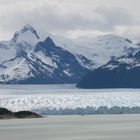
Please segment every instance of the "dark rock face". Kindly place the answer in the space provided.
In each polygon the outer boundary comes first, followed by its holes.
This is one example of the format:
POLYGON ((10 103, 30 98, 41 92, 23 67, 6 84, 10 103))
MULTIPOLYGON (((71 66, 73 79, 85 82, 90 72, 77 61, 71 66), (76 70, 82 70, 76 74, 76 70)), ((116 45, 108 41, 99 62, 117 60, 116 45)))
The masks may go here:
POLYGON ((30 118, 41 118, 41 115, 38 114, 33 112, 27 111, 12 112, 7 109, 3 108, 0 108, 0 119, 14 119, 18 118, 16 119, 30 118))
POLYGON ((127 70, 126 68, 122 66, 120 69, 120 67, 113 70, 103 69, 98 69, 92 72, 82 79, 77 86, 81 88, 140 88, 140 68, 136 68, 131 70, 127 70))

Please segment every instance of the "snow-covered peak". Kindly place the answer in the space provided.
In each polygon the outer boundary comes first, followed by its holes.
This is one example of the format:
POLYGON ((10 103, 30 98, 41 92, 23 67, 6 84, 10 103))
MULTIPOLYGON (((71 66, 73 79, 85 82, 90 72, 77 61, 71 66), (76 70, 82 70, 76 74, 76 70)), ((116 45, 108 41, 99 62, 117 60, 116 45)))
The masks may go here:
POLYGON ((22 34, 29 31, 33 33, 36 37, 37 38, 39 39, 40 38, 37 32, 34 27, 28 24, 27 24, 17 33, 22 34))
POLYGON ((86 57, 86 58, 91 61, 96 65, 93 65, 94 68, 103 65, 108 62, 111 58, 111 57, 115 56, 117 57, 123 55, 125 51, 129 49, 130 48, 135 48, 139 47, 137 46, 130 40, 124 37, 118 36, 119 35, 108 34, 110 35, 99 36, 95 38, 91 37, 81 37, 77 39, 73 40, 68 39, 60 37, 52 37, 54 41, 57 46, 60 46, 76 55, 77 56, 81 55, 86 57))
POLYGON ((111 34, 107 34, 109 35, 99 36, 97 37, 97 41, 107 44, 112 44, 110 43, 114 44, 118 44, 116 45, 121 44, 132 44, 133 42, 127 38, 124 37, 111 34))
POLYGON ((30 25, 26 24, 21 30, 16 32, 14 35, 13 39, 11 40, 13 40, 17 43, 21 43, 25 42, 33 46, 39 41, 41 40, 39 39, 41 39, 39 35, 35 29, 35 28, 30 25))
POLYGON ((35 30, 34 27, 28 24, 27 24, 21 29, 23 32, 29 30, 34 31, 35 30))

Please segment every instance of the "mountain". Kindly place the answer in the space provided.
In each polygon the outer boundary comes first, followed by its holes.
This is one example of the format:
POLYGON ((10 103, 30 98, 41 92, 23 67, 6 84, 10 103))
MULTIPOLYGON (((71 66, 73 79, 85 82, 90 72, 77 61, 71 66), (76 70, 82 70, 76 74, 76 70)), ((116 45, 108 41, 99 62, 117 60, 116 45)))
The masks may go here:
MULTIPOLYGON (((46 39, 44 40, 39 36, 37 32, 32 26, 28 25, 24 26, 20 31, 15 33, 13 38, 9 41, 1 43, 2 44, 0 50, 2 58, 3 57, 0 62, 0 83, 13 84, 44 84, 46 83, 51 84, 56 83, 54 84, 67 83, 75 83, 80 80, 80 79, 84 74, 89 72, 90 70, 89 69, 85 67, 80 65, 75 56, 70 52, 60 47, 56 46, 54 42, 51 38, 46 36, 46 39)), ((85 59, 83 55, 83 60, 84 58, 86 62, 86 57, 85 59)))
POLYGON ((88 73, 97 68, 103 65, 108 62, 112 58, 121 56, 125 54, 127 50, 133 48, 134 50, 139 46, 134 45, 132 41, 126 38, 114 35, 108 35, 102 36, 95 38, 87 38, 87 37, 75 39, 69 39, 47 33, 43 36, 41 32, 36 31, 36 29, 30 25, 27 24, 20 30, 16 32, 12 38, 8 41, 1 41, 0 44, 0 83, 5 84, 49 84, 72 83, 76 83, 84 76, 88 73))
POLYGON ((50 46, 50 48, 47 48, 49 42, 48 38, 45 42, 41 42, 36 46, 35 53, 31 53, 29 54, 25 51, 23 50, 22 49, 20 53, 19 51, 15 57, 9 60, 5 61, 1 64, 1 68, 4 72, 1 75, 1 81, 4 81, 4 83, 20 83, 25 84, 30 83, 35 84, 40 83, 38 84, 49 83, 71 83, 75 82, 80 79, 83 75, 84 74, 88 72, 89 70, 81 66, 72 54, 56 46, 50 46))
POLYGON ((27 25, 24 26, 20 31, 15 33, 13 39, 14 42, 19 43, 23 43, 21 42, 25 43, 23 42, 27 43, 26 42, 30 45, 36 45, 36 44, 40 39, 40 37, 35 29, 31 26, 27 24, 27 25))
POLYGON ((140 88, 140 48, 134 49, 135 48, 130 48, 128 49, 127 49, 125 54, 119 57, 113 58, 106 64, 96 69, 91 72, 80 81, 77 86, 81 88, 140 88))
MULTIPOLYGON (((45 41, 41 42, 39 42, 36 46, 33 54, 30 54, 24 53, 21 55, 18 56, 24 58, 24 67, 28 69, 24 70, 24 71, 29 72, 24 75, 28 76, 22 80, 18 81, 20 83, 25 84, 29 83, 36 84, 42 84, 46 83, 50 84, 57 83, 55 84, 64 83, 73 83, 79 80, 85 73, 89 72, 89 70, 81 66, 75 58, 75 56, 69 52, 60 47, 56 46, 52 40, 52 39, 48 37, 45 41)), ((19 71, 21 72, 22 70, 20 69, 19 71)), ((12 82, 11 80, 10 83, 12 82)))
POLYGON ((72 40, 61 37, 52 36, 53 39, 58 46, 62 46, 63 47, 72 53, 76 56, 78 61, 84 66, 87 64, 85 62, 84 64, 81 58, 83 56, 89 60, 90 62, 90 64, 86 66, 90 69, 94 69, 107 63, 111 58, 115 56, 116 57, 120 56, 124 54, 126 49, 129 48, 137 48, 138 46, 136 45, 130 40, 124 37, 119 36, 110 34, 109 35, 99 36, 95 38, 83 37, 79 37, 78 39, 74 39, 72 40))

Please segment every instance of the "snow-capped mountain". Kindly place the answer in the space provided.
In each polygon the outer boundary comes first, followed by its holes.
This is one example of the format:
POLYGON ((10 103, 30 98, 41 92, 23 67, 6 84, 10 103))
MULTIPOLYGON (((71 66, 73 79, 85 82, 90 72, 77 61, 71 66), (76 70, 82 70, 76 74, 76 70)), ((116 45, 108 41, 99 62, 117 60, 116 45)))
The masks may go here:
POLYGON ((0 68, 0 82, 3 83, 23 83, 25 84, 30 83, 35 84, 40 83, 38 84, 49 83, 74 83, 78 81, 84 74, 90 71, 90 70, 85 67, 81 66, 74 55, 68 51, 60 47, 56 46, 52 39, 49 37, 47 35, 45 40, 42 39, 34 28, 29 25, 24 26, 19 32, 16 32, 13 38, 9 41, 1 43, 1 55, 4 59, 1 59, 0 68), (6 53, 6 57, 5 55, 4 53, 6 53))
POLYGON ((11 40, 5 41, 0 42, 0 83, 22 83, 27 84, 27 83, 31 84, 35 83, 37 84, 42 83, 75 83, 79 81, 83 76, 92 70, 107 63, 111 58, 123 55, 131 48, 137 48, 129 39, 118 36, 112 35, 101 36, 96 38, 81 38, 73 40, 62 37, 49 34, 43 35, 30 25, 25 25, 21 30, 16 32, 11 40))
POLYGON ((91 68, 96 68, 103 65, 108 62, 111 58, 112 57, 116 57, 120 56, 124 54, 126 49, 129 48, 137 48, 138 46, 134 44, 133 43, 132 41, 124 37, 119 36, 110 34, 108 35, 101 36, 94 38, 83 37, 73 40, 69 40, 65 38, 59 37, 52 37, 58 46, 62 46, 63 47, 75 55, 81 64, 82 64, 80 57, 80 56, 84 56, 86 58, 91 61, 91 65, 87 66, 88 68, 93 69, 91 68))
POLYGON ((125 54, 119 57, 113 58, 106 64, 94 70, 86 76, 79 82, 78 87, 85 88, 140 88, 140 48, 134 49, 135 48, 130 48, 126 50, 125 54))
POLYGON ((28 43, 28 44, 33 46, 36 45, 37 42, 41 39, 37 32, 36 31, 33 27, 27 24, 28 25, 26 25, 19 31, 14 34, 14 36, 12 40, 17 43, 28 43))
POLYGON ((34 48, 38 41, 42 40, 44 39, 39 37, 39 36, 33 27, 29 25, 25 25, 21 30, 16 32, 11 40, 8 41, 4 41, 0 42, 0 63, 2 63, 4 61, 9 60, 15 57, 18 52, 22 50, 33 51, 34 48))

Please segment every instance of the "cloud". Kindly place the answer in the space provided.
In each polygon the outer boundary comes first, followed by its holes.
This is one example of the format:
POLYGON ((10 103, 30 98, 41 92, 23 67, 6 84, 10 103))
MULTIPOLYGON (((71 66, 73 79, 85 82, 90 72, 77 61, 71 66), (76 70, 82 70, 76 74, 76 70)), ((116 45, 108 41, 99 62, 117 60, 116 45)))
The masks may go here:
MULTIPOLYGON (((15 31, 23 26, 28 23, 37 28, 48 32, 63 35, 71 36, 75 36, 77 37, 82 35, 86 35, 111 33, 118 33, 118 27, 130 27, 134 27, 139 26, 140 23, 138 18, 135 17, 139 15, 135 15, 131 10, 130 0, 127 0, 128 4, 129 5, 125 6, 126 10, 122 7, 122 3, 126 2, 126 0, 118 0, 117 8, 114 4, 114 0, 108 0, 108 5, 105 1, 99 0, 61 0, 61 4, 59 0, 0 0, 0 19, 2 19, 0 23, 0 38, 6 38, 6 36, 10 38, 15 31)), ((119 32, 121 35, 121 28, 120 28, 119 32)), ((122 32, 124 33, 123 29, 122 32)), ((133 0, 136 1, 138 0, 133 0)))
POLYGON ((123 8, 117 7, 105 7, 101 6, 103 7, 99 7, 95 9, 95 13, 96 13, 100 16, 103 21, 103 23, 102 23, 105 27, 105 28, 109 29, 113 29, 117 26, 123 25, 121 26, 131 25, 135 25, 139 23, 139 21, 138 21, 130 14, 125 10, 123 8))
POLYGON ((117 28, 116 26, 115 33, 120 35, 125 36, 136 42, 140 42, 140 26, 118 26, 117 28))

